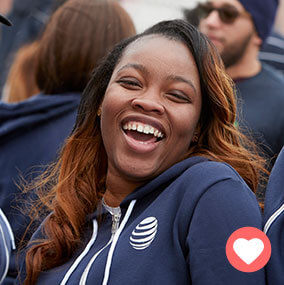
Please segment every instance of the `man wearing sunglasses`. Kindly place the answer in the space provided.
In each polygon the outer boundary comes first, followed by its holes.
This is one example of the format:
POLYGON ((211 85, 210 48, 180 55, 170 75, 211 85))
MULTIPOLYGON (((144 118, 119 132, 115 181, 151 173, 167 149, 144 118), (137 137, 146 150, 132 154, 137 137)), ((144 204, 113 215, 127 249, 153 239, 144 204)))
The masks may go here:
MULTIPOLYGON (((246 133, 252 134, 258 144, 270 159, 279 153, 284 143, 284 78, 267 65, 263 64, 259 61, 258 54, 263 42, 269 34, 272 28, 278 4, 278 0, 212 0, 198 4, 196 10, 199 16, 199 29, 208 36, 217 48, 220 53, 225 65, 228 74, 232 77, 236 84, 238 96, 238 103, 239 115, 237 123, 241 129, 246 133)), ((264 200, 264 193, 259 193, 260 202, 264 200)))

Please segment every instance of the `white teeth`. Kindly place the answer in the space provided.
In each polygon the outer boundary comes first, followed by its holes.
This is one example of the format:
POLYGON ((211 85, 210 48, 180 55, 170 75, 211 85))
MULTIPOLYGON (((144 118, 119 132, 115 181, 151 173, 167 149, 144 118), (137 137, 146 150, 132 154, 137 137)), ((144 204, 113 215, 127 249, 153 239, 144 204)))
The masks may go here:
POLYGON ((146 125, 134 122, 130 122, 125 124, 124 124, 122 128, 125 130, 131 130, 136 131, 141 133, 150 134, 151 134, 158 138, 163 138, 164 136, 164 134, 157 129, 149 125, 146 125))
POLYGON ((143 132, 143 133, 148 134, 149 134, 150 130, 150 127, 149 126, 145 126, 143 132))
POLYGON ((143 128, 144 129, 142 125, 138 125, 137 130, 139 132, 143 132, 143 128))

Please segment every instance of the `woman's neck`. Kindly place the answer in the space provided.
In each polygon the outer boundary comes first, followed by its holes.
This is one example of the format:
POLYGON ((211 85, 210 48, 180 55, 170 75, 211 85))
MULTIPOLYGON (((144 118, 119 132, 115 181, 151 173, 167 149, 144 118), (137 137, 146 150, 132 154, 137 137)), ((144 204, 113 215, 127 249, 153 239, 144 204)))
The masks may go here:
POLYGON ((114 175, 113 175, 109 173, 107 174, 106 183, 106 191, 104 195, 104 199, 106 204, 112 207, 116 207, 119 206, 122 201, 131 193, 138 187, 142 185, 143 183, 144 182, 140 182, 125 180, 123 177, 114 175))

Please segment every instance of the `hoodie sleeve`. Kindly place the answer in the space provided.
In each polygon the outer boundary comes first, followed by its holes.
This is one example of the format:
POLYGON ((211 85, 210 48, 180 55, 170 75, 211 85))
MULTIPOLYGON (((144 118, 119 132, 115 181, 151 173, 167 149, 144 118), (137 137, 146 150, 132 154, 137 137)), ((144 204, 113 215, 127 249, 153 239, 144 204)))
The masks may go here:
POLYGON ((218 182, 208 188, 202 196, 196 206, 190 226, 187 238, 187 245, 189 249, 188 264, 193 285, 206 285, 210 283, 210 285, 260 285, 265 284, 265 274, 263 269, 252 273, 246 273, 239 271, 231 266, 226 256, 226 243, 231 234, 236 230, 243 227, 251 227, 262 228, 262 219, 260 209, 256 200, 255 196, 242 180, 228 179, 218 182))

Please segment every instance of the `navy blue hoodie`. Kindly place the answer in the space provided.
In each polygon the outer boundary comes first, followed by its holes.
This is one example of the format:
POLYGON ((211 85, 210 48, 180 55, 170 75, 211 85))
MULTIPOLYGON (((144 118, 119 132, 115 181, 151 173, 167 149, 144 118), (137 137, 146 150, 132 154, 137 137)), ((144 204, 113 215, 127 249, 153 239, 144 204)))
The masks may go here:
MULTIPOLYGON (((118 215, 111 215, 105 206, 99 207, 94 213, 87 217, 87 223, 82 247, 78 249, 70 261, 56 268, 40 273, 38 284, 44 285, 51 284, 71 284, 154 285, 160 284, 167 285, 179 284, 208 285, 265 285, 264 269, 253 273, 243 273, 233 268, 227 260, 225 249, 227 240, 234 231, 240 228, 249 226, 261 229, 262 223, 261 213, 255 196, 235 170, 225 163, 213 162, 200 157, 193 157, 176 164, 148 183, 138 188, 132 193, 120 204, 121 218, 117 219, 118 215), (98 223, 98 215, 101 215, 102 221, 98 223)), ((34 241, 42 237, 43 231, 39 229, 34 236, 34 241)), ((25 278, 24 268, 21 272, 21 281, 25 278)))
MULTIPOLYGON (((75 121, 77 109, 80 99, 80 94, 76 93, 75 94, 49 95, 39 94, 25 101, 14 104, 0 103, 0 206, 7 217, 12 227, 15 237, 16 246, 18 245, 24 233, 29 222, 29 218, 18 209, 23 207, 21 201, 28 198, 25 196, 18 196, 20 191, 17 185, 19 182, 19 175, 23 175, 26 179, 31 178, 39 174, 43 167, 55 160, 64 141, 71 131, 75 121)), ((15 264, 10 264, 10 271, 15 269, 15 264)), ((12 263, 15 260, 11 259, 12 263)))
POLYGON ((269 285, 275 285, 284 284, 284 148, 283 147, 275 163, 270 176, 267 188, 266 194, 264 214, 264 220, 265 222, 264 231, 270 239, 272 250, 271 257, 266 267, 267 271, 267 277, 269 285))

